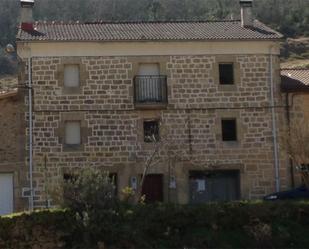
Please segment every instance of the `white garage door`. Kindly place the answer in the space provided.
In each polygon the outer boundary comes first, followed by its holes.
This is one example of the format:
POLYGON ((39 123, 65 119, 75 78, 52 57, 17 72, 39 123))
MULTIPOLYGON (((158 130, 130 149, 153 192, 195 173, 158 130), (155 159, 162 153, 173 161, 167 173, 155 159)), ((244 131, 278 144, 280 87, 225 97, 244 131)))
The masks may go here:
POLYGON ((13 212, 13 176, 12 174, 0 173, 0 215, 4 215, 9 214, 13 212))

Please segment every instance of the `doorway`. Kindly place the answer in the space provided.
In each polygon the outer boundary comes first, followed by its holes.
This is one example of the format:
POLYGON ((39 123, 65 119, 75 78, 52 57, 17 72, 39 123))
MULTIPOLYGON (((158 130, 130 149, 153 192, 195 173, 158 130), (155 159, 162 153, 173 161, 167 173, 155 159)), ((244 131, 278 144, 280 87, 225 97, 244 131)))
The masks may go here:
POLYGON ((13 174, 9 173, 0 173, 0 215, 5 215, 13 213, 13 174))
POLYGON ((164 198, 163 197, 163 174, 148 174, 150 175, 146 175, 142 188, 142 195, 145 195, 145 201, 146 203, 163 202, 164 198))

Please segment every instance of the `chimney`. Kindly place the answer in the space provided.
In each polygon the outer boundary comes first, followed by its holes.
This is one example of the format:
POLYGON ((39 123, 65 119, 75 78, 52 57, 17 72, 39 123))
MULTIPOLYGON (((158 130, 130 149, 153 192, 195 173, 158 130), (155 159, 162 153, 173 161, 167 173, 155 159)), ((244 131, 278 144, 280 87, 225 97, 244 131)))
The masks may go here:
POLYGON ((20 22, 21 24, 26 23, 30 24, 31 23, 33 22, 33 12, 34 0, 20 0, 21 8, 21 13, 20 22))
POLYGON ((241 12, 241 23, 242 27, 252 27, 253 25, 253 19, 252 10, 253 0, 240 0, 241 12))

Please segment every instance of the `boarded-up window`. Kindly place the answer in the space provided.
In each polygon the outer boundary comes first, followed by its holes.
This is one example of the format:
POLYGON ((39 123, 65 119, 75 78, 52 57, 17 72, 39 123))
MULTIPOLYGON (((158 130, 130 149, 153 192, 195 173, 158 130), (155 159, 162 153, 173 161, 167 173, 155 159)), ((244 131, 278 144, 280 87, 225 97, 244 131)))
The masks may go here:
POLYGON ((65 144, 70 145, 77 145, 81 144, 81 126, 79 121, 67 121, 65 124, 65 144))
POLYGON ((233 64, 231 63, 221 63, 223 64, 219 64, 219 76, 220 84, 225 85, 229 85, 234 84, 234 79, 233 64))
POLYGON ((222 140, 225 141, 237 141, 237 133, 236 120, 234 119, 224 119, 221 121, 222 129, 222 140))
POLYGON ((69 88, 75 87, 75 88, 80 86, 80 80, 79 69, 79 65, 65 65, 64 68, 64 87, 69 88))

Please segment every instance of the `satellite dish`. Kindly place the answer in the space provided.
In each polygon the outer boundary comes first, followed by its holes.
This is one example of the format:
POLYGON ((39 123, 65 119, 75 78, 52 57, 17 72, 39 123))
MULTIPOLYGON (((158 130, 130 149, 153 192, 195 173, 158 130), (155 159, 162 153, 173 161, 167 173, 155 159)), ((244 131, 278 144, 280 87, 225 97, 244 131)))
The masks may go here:
POLYGON ((15 49, 13 45, 11 44, 7 44, 5 50, 7 53, 14 53, 15 51, 15 49))

